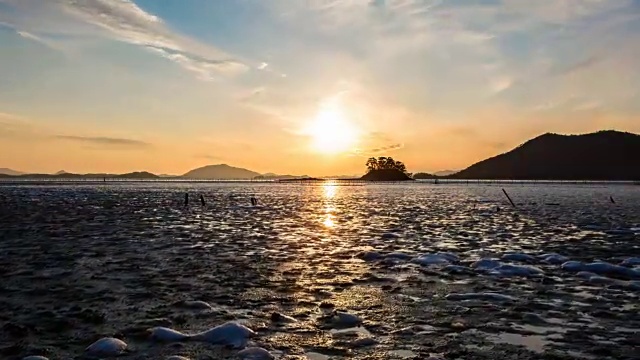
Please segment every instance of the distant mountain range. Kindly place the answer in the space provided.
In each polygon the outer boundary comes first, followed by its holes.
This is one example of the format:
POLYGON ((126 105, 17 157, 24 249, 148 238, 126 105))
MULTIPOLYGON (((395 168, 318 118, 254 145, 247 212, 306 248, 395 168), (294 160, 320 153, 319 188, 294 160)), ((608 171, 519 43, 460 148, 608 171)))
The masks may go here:
POLYGON ((547 133, 530 140, 508 152, 479 162, 461 171, 450 176, 451 178, 466 179, 500 179, 529 180, 640 180, 640 135, 615 131, 600 131, 600 132, 578 135, 563 135, 547 133))
POLYGON ((219 164, 217 165, 209 165, 192 170, 182 175, 183 178, 196 179, 218 179, 223 180, 246 179, 253 179, 253 178, 261 175, 262 174, 242 168, 233 167, 226 164, 219 164))
POLYGON ((433 173, 433 175, 442 177, 443 176, 448 176, 456 173, 460 170, 444 170, 442 171, 438 171, 433 173))
POLYGON ((156 179, 160 177, 149 172, 144 171, 142 172, 134 172, 122 174, 95 173, 85 174, 76 174, 65 172, 60 172, 53 174, 29 174, 11 175, 0 173, 0 178, 23 178, 30 179, 28 178, 43 179, 100 179, 104 178, 131 179, 156 179))
MULTIPOLYGON (((530 140, 510 151, 479 162, 459 172, 443 171, 434 174, 416 173, 413 178, 433 179, 438 177, 457 179, 498 179, 533 180, 640 180, 640 135, 615 131, 601 131, 594 133, 579 135, 561 135, 548 133, 530 140)), ((308 178, 308 176, 280 175, 272 173, 261 174, 253 171, 224 164, 203 166, 190 171, 181 176, 157 175, 147 172, 135 172, 123 174, 76 174, 60 171, 55 174, 25 174, 8 168, 0 168, 0 178, 49 178, 76 179, 87 178, 96 179, 109 178, 132 179, 156 179, 160 178, 230 180, 269 179, 285 179, 308 178)), ((356 178, 359 176, 350 176, 347 178, 356 178)))
POLYGON ((16 176, 24 174, 24 173, 14 170, 7 168, 0 168, 0 175, 16 176))
POLYGON ((54 174, 25 174, 9 169, 0 169, 0 178, 15 178, 68 179, 101 179, 105 178, 110 179, 156 179, 160 178, 171 179, 222 180, 239 180, 262 179, 268 180, 306 178, 307 175, 296 176, 294 175, 280 175, 272 173, 262 174, 247 169, 235 167, 225 164, 220 164, 216 165, 210 165, 194 169, 181 176, 169 175, 164 174, 158 175, 146 171, 140 172, 134 172, 123 174, 95 173, 85 174, 76 174, 67 172, 63 170, 59 171, 54 174))

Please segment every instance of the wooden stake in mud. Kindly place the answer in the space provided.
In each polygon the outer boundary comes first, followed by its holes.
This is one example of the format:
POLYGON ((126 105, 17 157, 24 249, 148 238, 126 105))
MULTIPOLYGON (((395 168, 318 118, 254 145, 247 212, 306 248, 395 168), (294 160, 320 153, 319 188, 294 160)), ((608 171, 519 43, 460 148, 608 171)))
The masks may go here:
POLYGON ((611 203, 616 204, 616 203, 612 196, 610 196, 610 199, 611 203))
POLYGON ((201 204, 203 207, 206 206, 206 203, 203 195, 200 195, 200 198, 201 204))
POLYGON ((184 204, 185 207, 188 207, 189 203, 189 194, 187 193, 185 193, 184 204))
POLYGON ((513 207, 515 208, 516 206, 504 188, 502 190, 505 195, 513 207))

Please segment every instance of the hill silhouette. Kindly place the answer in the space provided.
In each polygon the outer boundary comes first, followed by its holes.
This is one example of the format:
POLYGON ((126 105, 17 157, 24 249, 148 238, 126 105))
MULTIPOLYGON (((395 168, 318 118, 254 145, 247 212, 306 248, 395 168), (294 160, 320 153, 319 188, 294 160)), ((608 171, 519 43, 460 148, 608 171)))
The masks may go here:
POLYGON ((413 179, 403 172, 399 170, 395 169, 378 169, 376 170, 371 170, 366 174, 360 178, 361 180, 372 181, 409 181, 413 179))
POLYGON ((224 164, 219 164, 217 165, 209 165, 192 170, 182 175, 183 178, 194 179, 210 179, 225 180, 248 179, 252 179, 262 174, 247 169, 234 167, 224 164))
POLYGON ((442 177, 447 176, 454 174, 458 172, 458 170, 441 170, 443 171, 437 171, 432 174, 438 177, 442 177))
POLYGON ((118 178, 129 179, 156 179, 161 177, 159 176, 149 172, 143 171, 141 172, 134 172, 116 175, 114 177, 118 178))
POLYGON ((0 168, 0 175, 4 175, 13 176, 22 175, 23 173, 12 169, 6 168, 0 168))
POLYGON ((259 175, 253 178, 255 180, 291 180, 304 179, 311 178, 307 175, 299 175, 301 176, 293 175, 286 175, 271 173, 267 173, 265 174, 259 175))
POLYGON ((121 174, 105 173, 94 173, 82 174, 70 173, 62 170, 52 174, 42 174, 36 173, 26 174, 8 171, 5 175, 0 168, 0 178, 49 179, 144 179, 152 180, 161 178, 168 179, 225 180, 248 180, 252 179, 261 180, 271 180, 292 179, 307 178, 307 175, 298 176, 292 175, 280 175, 272 173, 262 174, 246 169, 234 167, 224 164, 206 166, 192 170, 181 176, 167 175, 158 175, 145 171, 138 171, 121 174))
POLYGON ((438 178, 438 175, 427 173, 422 172, 418 172, 418 173, 413 174, 413 178, 417 180, 426 179, 433 179, 438 178))
POLYGON ((77 174, 60 171, 54 174, 41 174, 33 173, 35 174, 7 175, 0 175, 4 178, 43 179, 101 179, 103 178, 112 179, 116 178, 121 179, 156 179, 160 177, 147 171, 133 172, 122 174, 99 173, 77 174))
POLYGON ((503 179, 526 180, 640 180, 640 135, 616 131, 600 131, 600 132, 578 135, 563 135, 548 133, 537 137, 508 152, 479 162, 449 177, 467 179, 503 179))

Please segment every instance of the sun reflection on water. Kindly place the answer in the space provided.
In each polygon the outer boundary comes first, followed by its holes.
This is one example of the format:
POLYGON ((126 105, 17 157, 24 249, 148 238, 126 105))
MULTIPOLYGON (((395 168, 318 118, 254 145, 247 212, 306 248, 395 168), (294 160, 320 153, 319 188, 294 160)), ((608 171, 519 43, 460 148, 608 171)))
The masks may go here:
POLYGON ((335 222, 333 221, 333 217, 335 217, 331 214, 326 214, 325 220, 323 221, 323 225, 328 228, 331 228, 335 226, 335 222))
POLYGON ((327 228, 333 228, 336 224, 334 220, 336 216, 332 213, 337 209, 334 207, 333 200, 336 196, 337 190, 337 184, 333 181, 328 181, 323 184, 323 193, 325 202, 324 205, 324 211, 326 214, 322 223, 327 228))
POLYGON ((337 192, 337 185, 335 181, 327 181, 321 186, 323 186, 324 194, 325 199, 330 199, 334 198, 337 192))

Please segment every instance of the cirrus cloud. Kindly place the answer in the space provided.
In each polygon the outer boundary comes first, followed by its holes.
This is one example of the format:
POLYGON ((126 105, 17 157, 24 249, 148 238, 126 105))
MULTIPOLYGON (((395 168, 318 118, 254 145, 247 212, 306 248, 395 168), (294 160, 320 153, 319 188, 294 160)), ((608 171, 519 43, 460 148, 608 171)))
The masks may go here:
POLYGON ((144 148, 150 147, 152 145, 150 143, 143 141, 134 139, 122 138, 107 137, 101 136, 88 136, 66 135, 57 135, 53 137, 59 140, 64 140, 105 146, 114 147, 144 148))
POLYGON ((160 18, 143 10, 131 0, 49 0, 45 2, 34 0, 0 0, 0 4, 6 4, 12 10, 8 12, 0 12, 0 22, 12 27, 23 37, 46 44, 50 44, 48 37, 57 37, 62 34, 71 37, 80 37, 95 36, 139 46, 152 51, 188 70, 197 74, 200 79, 210 80, 222 75, 232 75, 249 69, 248 61, 239 59, 211 45, 201 43, 179 34, 173 30, 160 18), (43 19, 39 23, 36 19, 43 19))

